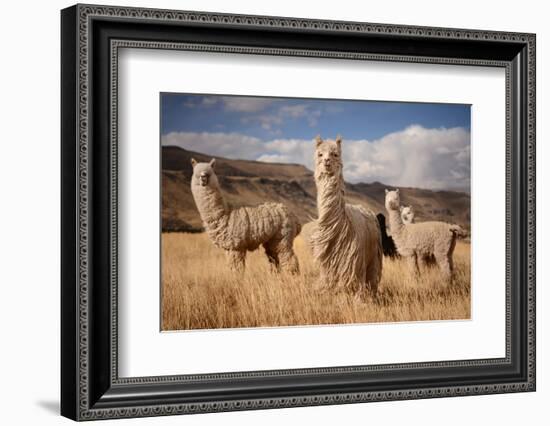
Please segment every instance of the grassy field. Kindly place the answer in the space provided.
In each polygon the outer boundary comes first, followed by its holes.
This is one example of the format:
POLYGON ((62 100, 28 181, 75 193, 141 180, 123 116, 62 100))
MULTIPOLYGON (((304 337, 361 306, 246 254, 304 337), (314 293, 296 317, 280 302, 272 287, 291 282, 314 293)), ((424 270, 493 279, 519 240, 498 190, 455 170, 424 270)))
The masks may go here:
POLYGON ((333 324, 435 320, 470 319, 470 244, 459 241, 454 253, 455 277, 454 284, 446 288, 439 284, 440 275, 437 266, 424 270, 420 279, 416 280, 410 273, 405 261, 385 258, 382 279, 377 297, 362 300, 344 293, 337 294, 322 292, 317 289, 318 274, 303 240, 299 236, 295 242, 295 249, 300 262, 301 272, 299 276, 279 275, 272 272, 262 249, 248 254, 246 272, 243 276, 231 273, 226 265, 224 252, 214 247, 205 234, 163 233, 162 238, 162 330, 169 330, 333 324))

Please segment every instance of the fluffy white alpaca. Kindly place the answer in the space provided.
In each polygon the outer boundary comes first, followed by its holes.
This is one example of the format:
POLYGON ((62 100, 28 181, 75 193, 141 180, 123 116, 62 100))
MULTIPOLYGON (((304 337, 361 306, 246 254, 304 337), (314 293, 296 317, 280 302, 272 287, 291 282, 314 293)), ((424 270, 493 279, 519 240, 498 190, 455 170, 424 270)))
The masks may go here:
MULTIPOLYGON (((407 225, 415 222, 415 212, 412 206, 404 206, 400 207, 401 217, 404 224, 407 225)), ((437 264, 434 254, 430 252, 430 254, 425 255, 419 259, 416 261, 424 267, 432 266, 437 264)))
POLYGON ((429 258, 433 254, 437 263, 443 274, 446 283, 451 282, 453 269, 453 256, 457 235, 465 232, 459 225, 453 225, 442 222, 433 221, 404 225, 400 212, 400 200, 399 189, 392 191, 386 190, 385 206, 388 212, 391 233, 399 253, 408 259, 414 274, 419 274, 418 261, 429 258))
POLYGON ((315 160, 315 179, 317 190, 318 219, 307 229, 306 236, 311 246, 314 258, 320 269, 321 284, 326 288, 340 288, 359 294, 367 290, 376 293, 381 276, 383 255, 378 220, 373 212, 361 206, 346 204, 344 198, 344 188, 341 139, 323 141, 318 135, 316 141, 315 160))
POLYGON ((282 203, 265 203, 255 207, 246 207, 230 210, 226 204, 214 169, 216 160, 212 159, 209 163, 199 163, 192 159, 193 173, 191 180, 191 190, 206 231, 214 245, 226 251, 231 269, 241 272, 244 268, 246 252, 255 250, 262 245, 271 264, 275 266, 277 270, 281 268, 292 273, 299 273, 298 261, 293 250, 293 240, 300 231, 300 224, 297 218, 282 203))

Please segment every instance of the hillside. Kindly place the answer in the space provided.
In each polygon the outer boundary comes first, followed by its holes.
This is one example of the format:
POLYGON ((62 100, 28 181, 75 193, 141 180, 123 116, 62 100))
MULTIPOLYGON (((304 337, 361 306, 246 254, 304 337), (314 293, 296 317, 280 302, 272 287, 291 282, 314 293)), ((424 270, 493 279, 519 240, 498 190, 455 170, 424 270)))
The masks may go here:
MULTIPOLYGON (((216 172, 228 203, 231 207, 252 206, 268 201, 283 202, 297 215, 303 224, 316 216, 316 190, 312 172, 304 166, 296 164, 283 164, 231 159, 216 157, 216 172)), ((189 160, 193 157, 198 161, 209 161, 211 157, 207 155, 172 146, 162 147, 162 225, 163 231, 197 232, 202 230, 201 220, 194 203, 190 189, 190 179, 193 171, 189 160)), ((434 191, 423 189, 401 187, 402 201, 405 205, 412 204, 416 211, 418 221, 435 220, 457 223, 470 229, 470 196, 464 193, 449 191, 434 191)), ((346 194, 349 202, 363 204, 377 213, 386 213, 384 206, 385 189, 390 187, 379 182, 370 183, 346 184, 346 194)))

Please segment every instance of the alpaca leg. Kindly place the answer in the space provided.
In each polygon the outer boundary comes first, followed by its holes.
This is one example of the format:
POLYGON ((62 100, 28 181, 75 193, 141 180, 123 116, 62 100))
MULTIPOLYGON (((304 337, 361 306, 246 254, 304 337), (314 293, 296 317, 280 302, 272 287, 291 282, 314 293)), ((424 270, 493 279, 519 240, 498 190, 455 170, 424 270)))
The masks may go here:
POLYGON ((380 256, 376 256, 371 262, 368 266, 366 280, 367 287, 372 295, 376 295, 378 291, 378 288, 382 273, 382 253, 380 256))
POLYGON ((424 256, 419 256, 418 260, 417 260, 420 273, 423 274, 428 270, 428 266, 429 267, 427 258, 424 256))
POLYGON ((457 238, 456 233, 453 237, 448 253, 448 259, 450 267, 451 273, 451 275, 454 271, 453 256, 454 250, 456 246, 456 242, 457 238))
POLYGON ((440 266, 442 271, 445 286, 451 283, 452 276, 452 272, 450 264, 448 258, 446 258, 441 262, 440 266))
POLYGON ((289 242, 284 240, 276 246, 277 255, 281 263, 282 269, 293 274, 299 274, 299 263, 292 246, 292 241, 289 242))
POLYGON ((421 258, 421 262, 423 269, 423 270, 427 270, 432 267, 437 263, 433 254, 426 254, 428 255, 423 255, 421 258))
POLYGON ((448 253, 444 253, 446 254, 436 255, 436 259, 439 267, 441 271, 444 285, 446 285, 450 284, 452 276, 452 269, 451 262, 449 262, 449 258, 448 253))
POLYGON ((454 268, 453 257, 452 253, 449 253, 448 256, 448 262, 450 269, 451 277, 451 281, 454 275, 454 268))
POLYGON ((454 234, 451 239, 448 243, 446 247, 441 247, 438 251, 435 256, 438 264, 442 272, 443 277, 445 285, 448 285, 452 283, 453 273, 453 254, 456 243, 456 237, 454 234))
POLYGON ((454 247, 452 247, 450 251, 449 251, 447 255, 447 259, 449 266, 451 274, 453 274, 454 270, 453 255, 453 251, 454 247))
POLYGON ((378 287, 380 279, 380 275, 378 266, 374 266, 367 271, 366 286, 370 292, 374 295, 378 293, 378 287))
POLYGON ((454 268, 453 255, 456 244, 456 236, 454 236, 451 245, 447 254, 447 262, 449 266, 450 276, 449 280, 451 283, 454 275, 454 268))
POLYGON ((299 272, 299 263, 297 258, 293 251, 289 252, 285 252, 280 254, 281 262, 282 265, 284 270, 291 273, 292 274, 298 274, 299 272))
POLYGON ((240 273, 244 272, 245 264, 246 251, 228 250, 230 251, 226 251, 227 256, 230 269, 235 272, 240 273))
POLYGON ((416 252, 408 257, 409 266, 413 275, 413 276, 417 277, 421 274, 420 273, 418 265, 416 252))
POLYGON ((294 252, 293 245, 294 240, 301 230, 301 225, 297 222, 291 224, 290 228, 285 231, 282 231, 282 237, 276 247, 276 249, 283 270, 294 275, 299 273, 299 264, 298 259, 294 252))
POLYGON ((267 242, 263 244, 264 250, 265 248, 265 253, 271 266, 272 266, 275 271, 279 271, 280 269, 280 263, 277 251, 272 247, 272 243, 271 242, 267 242))

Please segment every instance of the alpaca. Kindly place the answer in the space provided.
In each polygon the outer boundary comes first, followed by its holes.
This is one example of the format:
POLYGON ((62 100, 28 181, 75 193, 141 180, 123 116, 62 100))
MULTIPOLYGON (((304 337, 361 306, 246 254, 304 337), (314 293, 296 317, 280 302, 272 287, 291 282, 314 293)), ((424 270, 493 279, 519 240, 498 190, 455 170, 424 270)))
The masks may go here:
POLYGON ((401 207, 401 216, 403 223, 407 225, 408 224, 414 223, 415 217, 415 213, 412 206, 405 206, 401 207))
MULTIPOLYGON (((416 215, 414 210, 412 206, 405 206, 401 208, 401 216, 404 224, 407 225, 415 222, 416 215)), ((421 259, 423 266, 428 267, 433 266, 437 264, 435 257, 433 253, 425 256, 421 259)), ((462 228, 456 228, 457 239, 466 238, 468 235, 467 231, 462 228)))
POLYGON ((460 226, 435 221, 419 223, 404 224, 400 212, 400 200, 399 189, 392 191, 386 190, 385 204, 389 215, 390 227, 391 232, 399 253, 408 259, 412 270, 415 275, 419 274, 418 260, 429 258, 433 254, 438 265, 444 277, 446 283, 450 283, 452 279, 453 267, 453 254, 456 243, 457 235, 464 232, 460 226))
POLYGON ((319 267, 321 284, 325 289, 336 288, 344 289, 359 295, 368 290, 376 294, 382 271, 382 249, 380 228, 373 212, 361 206, 346 204, 344 198, 344 187, 341 141, 341 137, 337 137, 335 141, 329 140, 323 141, 319 135, 316 139, 315 159, 314 157, 315 171, 314 176, 317 189, 317 198, 318 218, 309 238, 315 260, 319 267))
POLYGON ((191 181, 191 190, 197 207, 207 233, 214 245, 226 251, 230 268, 235 271, 242 272, 245 266, 246 251, 255 251, 262 244, 270 263, 274 266, 277 271, 282 269, 295 274, 299 272, 299 266, 297 258, 293 250, 293 242, 300 230, 300 224, 296 216, 289 212, 285 205, 278 203, 265 203, 255 207, 243 207, 233 210, 229 209, 222 194, 218 180, 214 170, 215 166, 215 158, 208 163, 199 163, 195 160, 191 159, 193 170, 191 181))
MULTIPOLYGON (((407 206, 400 206, 400 212, 402 220, 405 225, 408 225, 415 222, 415 212, 412 205, 407 206)), ((431 267, 438 264, 433 253, 428 253, 430 254, 426 254, 419 259, 418 259, 424 268, 431 267)))
POLYGON ((387 234, 386 221, 385 217, 382 213, 378 213, 376 216, 379 224, 381 235, 383 251, 384 256, 387 256, 393 258, 399 257, 395 244, 392 237, 387 234))

